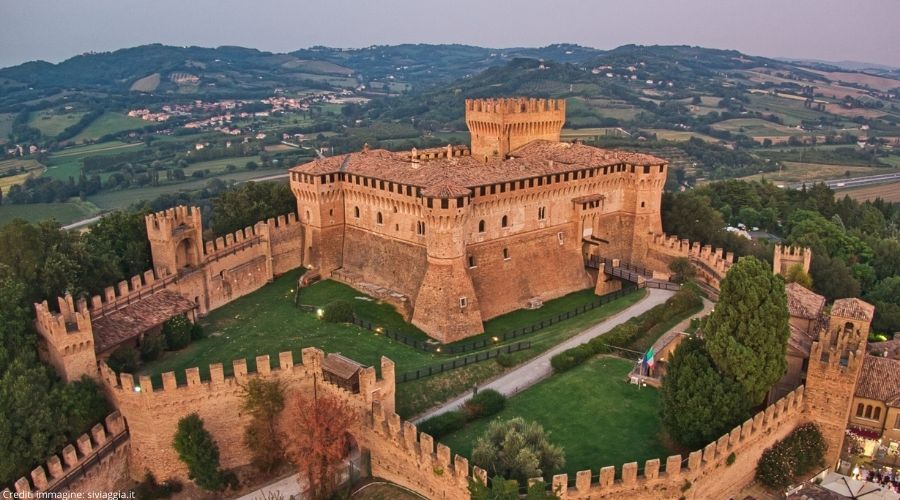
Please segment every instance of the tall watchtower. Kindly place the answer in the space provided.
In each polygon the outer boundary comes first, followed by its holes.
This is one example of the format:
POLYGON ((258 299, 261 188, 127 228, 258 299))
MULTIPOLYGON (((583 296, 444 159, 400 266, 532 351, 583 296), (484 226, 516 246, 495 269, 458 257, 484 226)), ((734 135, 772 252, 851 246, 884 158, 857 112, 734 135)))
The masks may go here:
POLYGON ((148 237, 151 247, 153 265, 159 276, 176 273, 182 270, 194 268, 200 265, 203 257, 202 224, 200 209, 196 207, 177 206, 168 210, 147 215, 145 220, 148 237))
POLYGON ((773 268, 774 273, 786 276, 789 270, 794 266, 799 265, 805 273, 809 272, 812 254, 810 248, 788 246, 790 247, 783 247, 780 245, 775 245, 774 253, 773 268))
POLYGON ((79 300, 76 305, 71 295, 58 298, 58 312, 52 311, 46 300, 35 304, 36 316, 35 326, 40 336, 39 351, 41 358, 53 365, 64 381, 69 382, 77 380, 85 375, 94 378, 98 376, 91 317, 85 300, 79 300))
POLYGON ((497 156, 504 158, 511 151, 532 141, 542 139, 558 142, 565 119, 565 99, 508 98, 499 99, 466 99, 466 121, 471 137, 471 149, 473 157, 484 158, 497 156))

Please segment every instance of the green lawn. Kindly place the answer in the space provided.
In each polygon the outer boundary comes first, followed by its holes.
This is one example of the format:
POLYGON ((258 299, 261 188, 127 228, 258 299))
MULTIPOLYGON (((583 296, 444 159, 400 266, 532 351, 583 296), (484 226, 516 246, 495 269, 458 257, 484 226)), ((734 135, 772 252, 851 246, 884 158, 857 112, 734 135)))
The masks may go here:
POLYGON ((96 207, 89 203, 77 202, 65 202, 61 203, 47 203, 12 205, 8 204, 0 206, 0 226, 4 225, 16 218, 24 219, 30 222, 37 222, 51 218, 55 219, 61 224, 66 224, 95 215, 98 211, 96 207))
POLYGON ((96 139, 105 135, 131 129, 139 129, 152 124, 139 118, 130 117, 122 113, 106 112, 98 118, 78 134, 70 140, 74 143, 80 143, 85 140, 91 140, 96 139))
POLYGON ((475 438, 483 434, 492 419, 505 419, 520 417, 540 423, 550 434, 550 441, 565 448, 566 464, 561 471, 546 471, 548 477, 554 473, 567 472, 572 477, 577 471, 591 469, 595 475, 601 467, 612 465, 620 470, 622 464, 636 460, 641 467, 645 460, 655 458, 663 459, 672 453, 660 443, 661 424, 658 417, 659 395, 655 389, 647 387, 643 388, 627 383, 626 378, 633 364, 618 358, 602 357, 590 361, 567 372, 556 375, 509 399, 504 410, 490 419, 475 421, 463 429, 441 439, 455 453, 470 457, 475 438))

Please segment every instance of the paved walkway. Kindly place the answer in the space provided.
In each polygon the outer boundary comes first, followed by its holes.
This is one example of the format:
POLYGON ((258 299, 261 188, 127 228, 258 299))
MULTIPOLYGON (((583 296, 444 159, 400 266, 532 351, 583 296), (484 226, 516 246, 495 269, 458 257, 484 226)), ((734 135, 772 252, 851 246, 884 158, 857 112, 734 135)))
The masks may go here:
MULTIPOLYGON (((493 389, 507 396, 512 395, 531 386, 552 374, 550 359, 561 352, 584 343, 607 332, 616 326, 664 302, 676 292, 654 289, 650 289, 646 297, 624 310, 590 327, 529 361, 515 369, 478 388, 480 389, 493 389)), ((413 422, 417 423, 432 416, 459 408, 463 402, 471 397, 471 392, 466 393, 424 413, 416 418, 413 422)))

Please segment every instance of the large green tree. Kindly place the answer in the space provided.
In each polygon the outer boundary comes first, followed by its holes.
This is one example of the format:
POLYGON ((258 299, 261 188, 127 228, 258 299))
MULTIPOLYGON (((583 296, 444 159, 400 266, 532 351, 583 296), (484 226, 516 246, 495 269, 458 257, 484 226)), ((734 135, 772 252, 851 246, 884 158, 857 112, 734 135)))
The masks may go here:
POLYGON ((498 420, 492 421, 484 434, 476 440, 473 450, 473 462, 486 470, 494 476, 498 475, 506 478, 518 480, 524 484, 529 478, 540 477, 562 467, 565 462, 564 452, 560 446, 552 444, 542 426, 535 422, 527 422, 521 418, 514 418, 506 421, 498 420))
POLYGON ((670 436, 682 445, 692 448, 699 448, 729 431, 749 415, 750 405, 743 387, 733 378, 720 374, 706 351, 703 341, 696 339, 687 339, 679 345, 667 367, 661 391, 661 410, 662 422, 670 436))
POLYGON ((211 228, 215 234, 221 235, 251 226, 259 221, 296 211, 296 200, 288 184, 280 182, 250 182, 222 192, 214 201, 211 228))
POLYGON ((769 388, 782 377, 786 369, 785 352, 789 334, 787 300, 784 288, 784 281, 780 276, 773 274, 768 264, 753 257, 744 257, 732 266, 721 283, 719 301, 703 326, 703 331, 709 354, 720 372, 737 380, 744 388, 752 404, 762 403, 769 388))
POLYGON ((212 436, 203 426, 203 421, 195 412, 179 420, 172 447, 178 452, 180 459, 188 466, 188 477, 204 490, 215 491, 222 490, 226 484, 225 475, 219 465, 219 449, 212 436))

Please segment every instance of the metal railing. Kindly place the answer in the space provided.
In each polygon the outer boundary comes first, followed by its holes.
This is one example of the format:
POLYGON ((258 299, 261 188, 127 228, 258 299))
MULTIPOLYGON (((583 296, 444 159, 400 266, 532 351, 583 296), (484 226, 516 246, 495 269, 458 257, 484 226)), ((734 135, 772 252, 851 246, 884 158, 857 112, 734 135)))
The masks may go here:
POLYGON ((403 383, 438 374, 467 366, 473 364, 496 358, 501 354, 509 354, 531 348, 531 341, 512 344, 487 351, 483 351, 450 361, 444 362, 438 365, 434 365, 403 373, 396 377, 396 383, 403 383))

